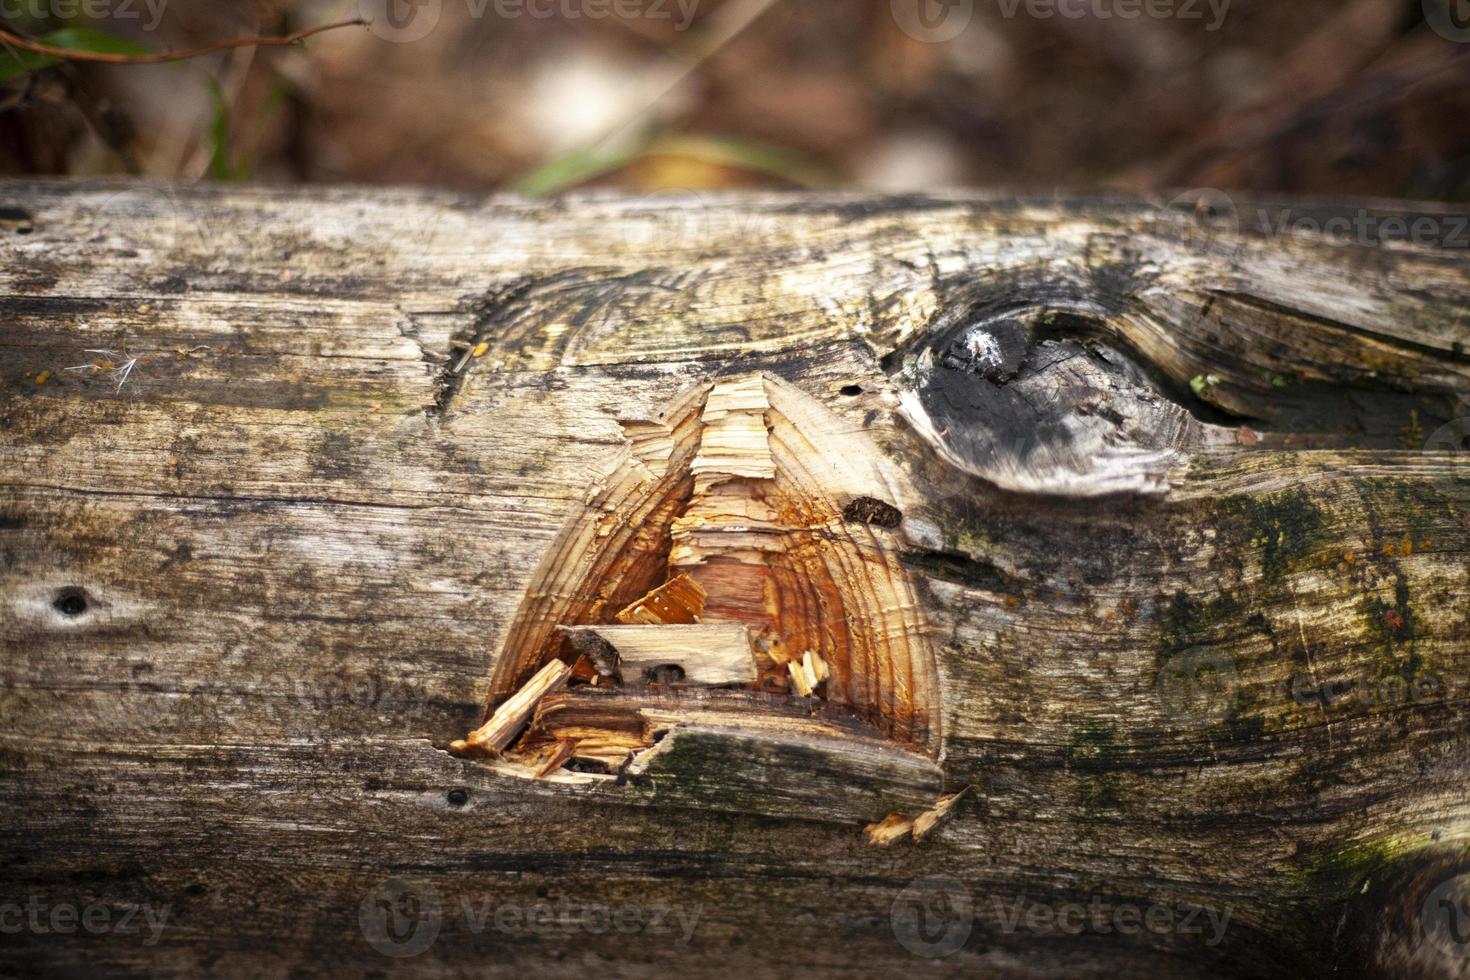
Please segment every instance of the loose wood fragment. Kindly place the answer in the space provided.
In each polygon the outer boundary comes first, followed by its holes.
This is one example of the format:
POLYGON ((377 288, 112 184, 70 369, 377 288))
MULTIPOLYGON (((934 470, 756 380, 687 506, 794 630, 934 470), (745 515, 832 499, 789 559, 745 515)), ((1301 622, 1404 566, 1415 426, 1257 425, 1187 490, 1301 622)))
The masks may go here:
POLYGON ((462 754, 495 756, 505 749, 526 724, 541 699, 547 694, 563 686, 573 670, 561 660, 552 660, 545 665, 515 694, 498 708, 487 722, 463 739, 451 743, 450 750, 462 754))
POLYGON ((690 576, 681 574, 670 579, 640 599, 621 610, 616 617, 620 624, 696 624, 704 607, 707 594, 702 586, 690 576))
POLYGON ((958 792, 941 798, 932 809, 924 812, 914 819, 912 834, 916 841, 923 840, 929 833, 946 820, 956 804, 971 788, 967 786, 958 792))
POLYGON ((793 686, 800 695, 806 697, 812 696, 820 684, 829 677, 829 668, 821 656, 811 649, 805 651, 800 662, 790 661, 787 665, 793 686))
POLYGON ((913 828, 913 821, 899 814, 892 814, 880 821, 866 825, 864 829, 870 843, 880 846, 886 846, 899 839, 910 834, 913 828))
POLYGON ((967 787, 961 791, 940 798, 934 807, 912 818, 895 813, 878 822, 867 825, 864 829, 870 843, 880 846, 886 846, 909 835, 919 842, 945 820, 958 801, 971 787, 967 787))
POLYGON ((565 629, 570 635, 592 634, 610 645, 617 653, 619 671, 625 683, 638 683, 648 679, 651 672, 668 666, 681 669, 683 683, 715 686, 753 683, 757 677, 749 627, 740 623, 717 624, 661 625, 619 625, 570 627, 565 629))
POLYGON ((617 674, 618 655, 612 645, 593 631, 568 627, 558 627, 559 632, 566 636, 574 649, 581 655, 577 661, 578 665, 588 663, 597 677, 611 677, 617 674))
POLYGON ((574 756, 577 746, 577 741, 570 739, 561 739, 555 745, 549 757, 536 771, 536 778, 544 778, 565 765, 574 756))

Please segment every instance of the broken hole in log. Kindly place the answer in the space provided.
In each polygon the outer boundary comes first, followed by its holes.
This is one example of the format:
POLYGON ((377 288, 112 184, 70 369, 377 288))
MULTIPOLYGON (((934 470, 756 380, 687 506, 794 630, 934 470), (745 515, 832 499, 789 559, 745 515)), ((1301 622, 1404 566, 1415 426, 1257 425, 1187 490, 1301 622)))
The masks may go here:
POLYGON ((897 477, 868 440, 807 395, 773 377, 755 374, 704 385, 677 398, 656 420, 623 421, 627 445, 548 548, 509 629, 493 674, 488 723, 458 746, 474 751, 490 748, 543 773, 557 768, 603 767, 614 773, 654 743, 646 699, 657 694, 663 726, 676 728, 682 718, 715 710, 727 725, 730 713, 814 716, 836 733, 852 724, 931 755, 938 753, 939 707, 934 656, 909 575, 887 533, 903 519, 890 500, 897 477), (564 664, 565 689, 546 683, 549 664, 564 664), (508 719, 525 727, 518 741, 501 743, 508 719))
POLYGON ((86 612, 88 605, 85 591, 77 586, 59 589, 52 602, 52 607, 59 613, 68 617, 77 617, 86 612))

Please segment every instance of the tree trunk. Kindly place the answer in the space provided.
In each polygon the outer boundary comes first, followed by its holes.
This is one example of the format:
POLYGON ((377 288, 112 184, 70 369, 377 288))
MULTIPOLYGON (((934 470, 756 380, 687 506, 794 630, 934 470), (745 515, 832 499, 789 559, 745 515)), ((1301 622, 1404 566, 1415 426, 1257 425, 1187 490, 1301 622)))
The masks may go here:
POLYGON ((0 608, 5 971, 342 976, 406 967, 432 975, 925 974, 959 969, 985 976, 1460 976, 1469 971, 1470 472, 1463 453, 1470 405, 1470 265, 1449 212, 1269 205, 1190 211, 1133 201, 743 196, 527 202, 422 191, 0 182, 0 608), (467 756, 448 751, 555 657, 575 667, 512 746, 467 756), (1446 230, 1434 245, 1393 235, 1391 221, 1446 230), (581 654, 627 642, 622 671, 581 654), (653 676, 666 647, 695 673, 653 676), (1300 229, 1350 220, 1353 241, 1300 229), (699 609, 674 616, 673 580, 699 609), (744 684, 748 642, 760 677, 744 684))

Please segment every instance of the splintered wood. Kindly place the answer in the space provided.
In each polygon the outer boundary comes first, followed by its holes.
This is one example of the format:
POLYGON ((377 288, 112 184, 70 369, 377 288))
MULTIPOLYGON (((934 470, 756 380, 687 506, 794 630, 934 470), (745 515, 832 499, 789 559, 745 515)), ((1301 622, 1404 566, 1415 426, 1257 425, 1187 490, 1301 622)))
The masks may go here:
POLYGON ((970 790, 968 786, 958 792, 940 798, 932 808, 912 818, 895 813, 865 827, 865 833, 870 843, 883 847, 910 835, 917 841, 921 841, 947 818, 960 798, 970 790))
POLYGON ((806 650, 800 662, 791 661, 787 664, 793 687, 800 696, 808 697, 813 695, 818 687, 829 675, 828 667, 821 657, 812 650, 806 650))
POLYGON ((588 694, 580 696, 567 691, 550 695, 541 702, 525 736, 515 750, 519 759, 537 767, 537 776, 542 777, 569 763, 577 763, 610 772, 619 771, 634 753, 652 746, 651 726, 634 705, 600 695, 588 694))
POLYGON ((757 675, 749 628, 739 623, 676 625, 622 625, 571 627, 564 630, 571 634, 593 634, 608 644, 615 652, 618 673, 625 684, 655 680, 654 673, 664 668, 678 668, 680 681, 689 684, 716 686, 752 684, 757 675))
MULTIPOLYGON (((841 705, 888 736, 935 751, 938 710, 933 654, 911 584, 890 537, 898 476, 881 468, 880 455, 865 436, 808 396, 768 375, 752 374, 703 386, 678 397, 652 421, 621 421, 629 446, 550 547, 510 628, 495 678, 498 692, 552 657, 577 660, 567 698, 590 696, 592 688, 653 685, 677 691, 733 687, 841 705), (881 519, 852 519, 854 499, 881 519)), ((535 725, 512 755, 541 771, 559 765, 616 765, 646 743, 647 731, 568 725, 535 725)))
POLYGON ((699 452, 691 467, 696 479, 695 493, 700 494, 716 483, 733 478, 772 479, 775 475, 775 463, 769 450, 765 413, 769 407, 762 375, 752 375, 739 380, 717 384, 709 394, 702 416, 704 425, 699 452))
POLYGON ((677 575, 617 613, 616 619, 621 624, 690 624, 698 622, 706 601, 707 594, 702 586, 688 575, 677 575))
POLYGON ((498 756, 524 727, 544 695, 563 687, 573 669, 560 660, 552 660, 542 667, 519 691, 497 708, 488 721, 465 738, 451 743, 451 751, 463 754, 490 756, 498 756))

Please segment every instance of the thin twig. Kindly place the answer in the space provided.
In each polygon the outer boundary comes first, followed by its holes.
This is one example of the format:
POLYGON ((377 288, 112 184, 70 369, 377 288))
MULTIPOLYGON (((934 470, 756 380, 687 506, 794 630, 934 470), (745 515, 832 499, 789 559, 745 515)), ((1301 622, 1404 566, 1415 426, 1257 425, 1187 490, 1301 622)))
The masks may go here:
POLYGON ((282 36, 249 37, 227 40, 196 48, 146 54, 125 54, 85 51, 55 47, 28 40, 8 31, 0 29, 0 41, 17 48, 39 54, 68 60, 120 64, 138 64, 161 63, 187 59, 227 49, 251 46, 288 46, 319 33, 344 27, 367 24, 365 20, 358 18, 301 30, 282 36))

